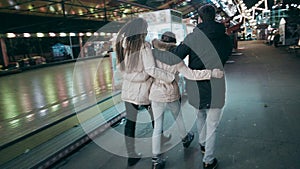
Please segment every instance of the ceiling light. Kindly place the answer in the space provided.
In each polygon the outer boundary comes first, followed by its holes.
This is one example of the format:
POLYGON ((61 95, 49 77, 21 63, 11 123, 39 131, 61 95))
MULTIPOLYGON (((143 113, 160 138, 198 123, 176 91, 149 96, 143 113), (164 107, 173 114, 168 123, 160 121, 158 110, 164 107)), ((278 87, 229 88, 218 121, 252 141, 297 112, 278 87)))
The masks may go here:
POLYGON ((60 10, 61 12, 62 8, 61 4, 57 4, 57 8, 59 12, 60 10))
POLYGON ((79 15, 83 15, 83 11, 80 9, 79 8, 78 13, 79 15))
POLYGON ((42 33, 37 33, 37 35, 36 33, 37 37, 44 37, 44 34, 42 33))
POLYGON ((49 6, 49 10, 52 12, 55 12, 55 8, 53 6, 49 6))
POLYGON ((67 34, 63 32, 58 34, 60 35, 58 36, 62 37, 66 37, 67 35, 67 34))
POLYGON ((17 5, 13 7, 17 10, 20 10, 21 7, 18 5, 17 5))
POLYGON ((10 0, 7 2, 11 5, 14 5, 16 3, 12 0, 10 0))
POLYGON ((73 37, 77 35, 74 33, 69 33, 69 36, 73 37))
POLYGON ((54 33, 50 32, 49 35, 51 37, 55 37, 57 35, 54 33))
POLYGON ((31 11, 33 11, 33 5, 31 4, 28 5, 28 10, 31 11))
POLYGON ((86 36, 92 36, 92 33, 90 32, 86 32, 86 36))
POLYGON ((29 34, 31 33, 24 33, 23 36, 27 38, 32 36, 29 34))
POLYGON ((7 38, 15 38, 17 36, 13 33, 7 33, 7 38))
POLYGON ((126 9, 122 12, 125 13, 130 13, 132 11, 130 9, 126 9))

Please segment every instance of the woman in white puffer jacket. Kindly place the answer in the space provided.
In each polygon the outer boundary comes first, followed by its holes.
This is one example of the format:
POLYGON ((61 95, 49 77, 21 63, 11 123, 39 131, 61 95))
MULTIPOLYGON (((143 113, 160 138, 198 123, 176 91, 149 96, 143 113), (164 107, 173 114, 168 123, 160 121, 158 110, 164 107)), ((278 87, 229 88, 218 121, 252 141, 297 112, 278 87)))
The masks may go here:
MULTIPOLYGON (((154 126, 154 130, 152 140, 152 150, 153 156, 152 165, 152 169, 159 169, 164 168, 165 162, 162 156, 161 147, 161 134, 163 126, 163 115, 164 111, 169 110, 173 113, 174 117, 177 117, 176 122, 178 126, 179 134, 182 139, 183 145, 185 148, 189 146, 194 137, 194 133, 186 131, 181 112, 180 93, 177 80, 171 82, 167 81, 157 78, 155 78, 152 84, 150 91, 149 99, 151 100, 152 109, 155 121, 154 126)), ((184 62, 179 58, 170 52, 157 49, 153 49, 153 56, 154 56, 157 68, 160 68, 169 72, 175 75, 181 74, 188 79, 193 80, 210 80, 212 76, 215 78, 219 78, 223 77, 223 72, 218 69, 210 70, 192 70, 186 66, 184 62)), ((176 41, 175 34, 171 32, 165 32, 162 36, 161 40, 175 46, 176 41)), ((159 46, 159 44, 155 46, 159 46)))
MULTIPOLYGON (((147 34, 147 30, 148 26, 146 21, 141 18, 136 18, 131 21, 122 27, 118 34, 116 41, 116 51, 118 62, 118 66, 122 74, 122 78, 123 80, 122 84, 121 99, 125 102, 126 116, 126 121, 124 133, 125 133, 125 141, 126 147, 128 154, 128 166, 132 166, 136 164, 141 158, 141 154, 136 152, 134 143, 136 122, 138 110, 140 106, 147 108, 149 110, 150 106, 149 93, 151 85, 153 81, 153 77, 171 83, 175 78, 174 74, 169 73, 160 69, 156 68, 150 44, 145 42, 145 38, 147 34)), ((150 115, 153 114, 149 111, 150 115)))

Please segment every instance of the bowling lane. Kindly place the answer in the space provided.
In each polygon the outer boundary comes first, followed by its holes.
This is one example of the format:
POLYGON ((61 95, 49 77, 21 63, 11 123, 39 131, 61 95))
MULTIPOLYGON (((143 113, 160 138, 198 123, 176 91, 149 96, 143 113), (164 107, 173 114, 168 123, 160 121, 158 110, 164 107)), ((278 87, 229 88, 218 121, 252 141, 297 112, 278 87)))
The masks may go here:
POLYGON ((74 112, 74 105, 79 106, 77 105, 87 106, 94 103, 90 100, 101 100, 102 98, 110 96, 112 91, 112 71, 110 58, 99 58, 60 65, 28 71, 17 74, 0 77, 0 136, 1 134, 0 145, 4 144, 29 133, 30 132, 66 116, 74 112))

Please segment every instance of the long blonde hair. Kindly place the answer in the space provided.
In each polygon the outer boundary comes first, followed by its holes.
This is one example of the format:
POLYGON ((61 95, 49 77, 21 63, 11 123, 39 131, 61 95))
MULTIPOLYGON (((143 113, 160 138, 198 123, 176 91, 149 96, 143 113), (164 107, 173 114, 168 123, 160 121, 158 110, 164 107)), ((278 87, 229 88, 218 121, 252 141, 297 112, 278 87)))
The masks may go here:
POLYGON ((138 65, 139 59, 139 52, 142 47, 145 43, 145 38, 147 34, 147 30, 148 26, 147 22, 144 19, 140 18, 136 18, 131 21, 122 27, 117 36, 116 41, 116 52, 118 60, 118 63, 120 63, 120 67, 122 71, 126 70, 124 71, 130 72, 138 65), (125 57, 128 57, 128 65, 125 65, 124 61, 125 57))

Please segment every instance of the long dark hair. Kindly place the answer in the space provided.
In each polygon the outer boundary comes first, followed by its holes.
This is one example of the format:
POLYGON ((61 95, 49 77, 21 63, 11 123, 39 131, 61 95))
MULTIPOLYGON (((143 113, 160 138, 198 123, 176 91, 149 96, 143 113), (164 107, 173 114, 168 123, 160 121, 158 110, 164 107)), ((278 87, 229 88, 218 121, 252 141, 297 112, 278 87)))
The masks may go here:
POLYGON ((140 18, 135 18, 122 27, 118 33, 116 40, 116 52, 118 60, 118 63, 120 63, 121 69, 129 72, 134 69, 133 68, 137 66, 139 59, 139 52, 141 48, 144 44, 147 33, 148 24, 147 23, 144 19, 140 18), (128 57, 128 65, 125 65, 124 60, 127 55, 128 57), (123 48, 126 47, 125 49, 123 48))

